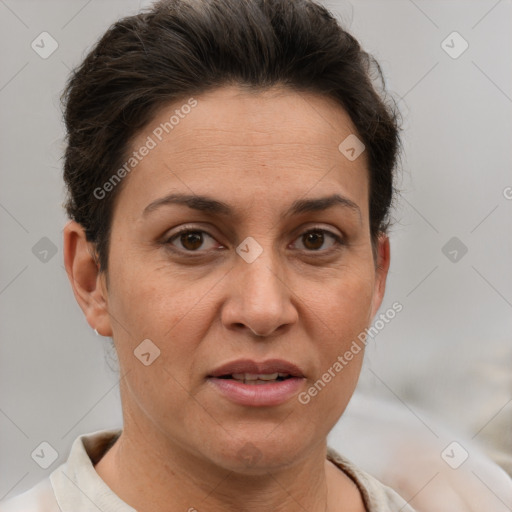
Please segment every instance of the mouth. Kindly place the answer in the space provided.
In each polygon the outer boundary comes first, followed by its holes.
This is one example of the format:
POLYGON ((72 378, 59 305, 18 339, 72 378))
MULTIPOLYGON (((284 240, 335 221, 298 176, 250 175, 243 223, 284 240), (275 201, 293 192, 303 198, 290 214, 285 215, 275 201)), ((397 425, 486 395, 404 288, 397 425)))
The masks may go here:
POLYGON ((241 373, 236 373, 228 375, 223 375, 217 378, 224 379, 229 379, 237 381, 245 384, 252 385, 263 385, 268 384, 274 382, 281 382, 288 379, 293 378, 290 374, 284 373, 261 374, 241 373))
POLYGON ((297 365, 287 361, 275 359, 259 363, 251 360, 240 360, 229 363, 218 368, 208 375, 207 380, 223 397, 236 404, 256 407, 267 406, 276 406, 284 403, 297 394, 305 380, 304 374, 297 365))
POLYGON ((231 378, 235 380, 250 380, 248 381, 262 380, 267 381, 280 379, 281 380, 292 377, 304 378, 304 374, 298 365, 285 360, 277 359, 271 359, 260 362, 248 359, 239 359, 225 364, 212 371, 208 377, 217 378, 231 378))

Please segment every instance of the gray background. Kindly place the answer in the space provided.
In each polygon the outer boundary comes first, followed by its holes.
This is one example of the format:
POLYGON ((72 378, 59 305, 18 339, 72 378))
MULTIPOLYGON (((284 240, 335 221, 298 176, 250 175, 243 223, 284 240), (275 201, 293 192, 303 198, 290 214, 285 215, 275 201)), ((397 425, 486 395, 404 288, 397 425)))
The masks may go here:
MULTIPOLYGON (((392 231, 392 262, 383 312, 396 300, 405 308, 370 344, 358 391, 437 414, 448 426, 480 440, 490 451, 497 448, 512 453, 512 438, 492 434, 511 429, 512 407, 512 271, 512 202, 503 192, 512 185, 511 160, 512 106, 512 69, 510 65, 512 5, 510 1, 458 1, 360 0, 351 2, 326 2, 381 64, 403 114, 405 153, 400 187, 404 193, 394 215, 397 221, 392 231), (440 45, 455 30, 469 43, 469 48, 455 60, 440 45), (459 261, 453 262, 441 250, 453 236, 469 250, 459 261)), ((136 12, 146 1, 44 1, 0 0, 0 110, 3 118, 0 127, 0 221, 2 237, 0 264, 0 498, 12 496, 32 486, 66 459, 73 439, 83 433, 122 425, 115 360, 105 355, 109 340, 94 336, 73 297, 63 266, 61 230, 66 220, 62 207, 64 197, 61 170, 63 131, 58 99, 70 68, 80 62, 87 50, 116 18, 136 12), (47 469, 39 468, 30 454, 44 440, 58 452, 58 459, 47 469), (30 46, 43 30, 49 32, 60 46, 51 56, 44 60, 30 46), (56 255, 40 253, 46 236, 56 248, 56 255)), ((459 42, 450 43, 457 51, 459 42)))

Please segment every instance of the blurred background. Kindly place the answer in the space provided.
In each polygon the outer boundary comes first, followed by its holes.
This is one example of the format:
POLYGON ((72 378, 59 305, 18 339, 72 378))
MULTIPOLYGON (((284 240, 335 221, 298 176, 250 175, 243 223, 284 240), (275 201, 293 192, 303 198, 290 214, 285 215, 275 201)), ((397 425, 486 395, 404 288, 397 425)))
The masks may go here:
MULTIPOLYGON (((393 212, 395 222, 391 232, 392 261, 383 313, 396 301, 404 307, 368 344, 365 363, 354 402, 346 412, 347 421, 370 408, 383 418, 388 410, 396 411, 396 426, 391 420, 390 428, 404 433, 408 425, 439 443, 440 450, 454 439, 475 446, 512 475, 512 96, 512 1, 331 0, 323 2, 379 61, 385 74, 388 89, 402 111, 404 151, 398 183, 402 195, 393 212), (366 404, 384 403, 384 410, 366 404), (443 428, 450 432, 445 443, 443 428)), ((66 460, 72 441, 80 434, 122 425, 116 360, 108 339, 95 336, 76 303, 63 267, 62 230, 65 223, 61 157, 64 146, 59 96, 71 68, 78 64, 98 37, 119 17, 132 14, 151 2, 100 0, 0 0, 0 113, 0 224, 2 236, 0 265, 0 499, 11 497, 29 488, 66 460), (43 441, 56 451, 50 466, 42 469, 31 456, 43 441)), ((347 448, 353 458, 372 469, 364 450, 343 438, 345 415, 335 433, 334 445, 347 448)))

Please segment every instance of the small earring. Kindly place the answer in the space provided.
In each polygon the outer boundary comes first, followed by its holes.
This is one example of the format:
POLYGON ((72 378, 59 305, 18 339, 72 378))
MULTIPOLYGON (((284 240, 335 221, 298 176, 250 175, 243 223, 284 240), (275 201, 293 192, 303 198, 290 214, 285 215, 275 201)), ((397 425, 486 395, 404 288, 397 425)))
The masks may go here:
POLYGON ((94 331, 97 337, 98 335, 99 337, 99 334, 96 328, 95 327, 94 331))

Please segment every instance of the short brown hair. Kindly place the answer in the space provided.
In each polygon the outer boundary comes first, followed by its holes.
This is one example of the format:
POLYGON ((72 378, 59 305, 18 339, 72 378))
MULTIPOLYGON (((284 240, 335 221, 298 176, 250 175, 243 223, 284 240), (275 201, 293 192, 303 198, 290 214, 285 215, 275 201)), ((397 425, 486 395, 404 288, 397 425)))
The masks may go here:
POLYGON ((67 134, 67 145, 64 158, 64 178, 68 192, 66 207, 69 217, 82 225, 90 242, 94 242, 101 271, 107 271, 109 242, 114 205, 122 187, 122 182, 104 198, 96 199, 94 191, 108 181, 125 161, 129 146, 135 135, 167 104, 229 84, 239 84, 257 90, 279 85, 327 96, 334 99, 347 111, 366 149, 369 166, 369 202, 371 238, 374 249, 379 233, 388 231, 389 213, 394 193, 394 177, 400 146, 398 112, 394 103, 384 99, 384 88, 378 93, 373 84, 373 71, 383 84, 380 66, 341 25, 325 7, 313 0, 161 0, 146 11, 119 20, 110 27, 71 75, 62 96, 67 134))

